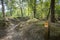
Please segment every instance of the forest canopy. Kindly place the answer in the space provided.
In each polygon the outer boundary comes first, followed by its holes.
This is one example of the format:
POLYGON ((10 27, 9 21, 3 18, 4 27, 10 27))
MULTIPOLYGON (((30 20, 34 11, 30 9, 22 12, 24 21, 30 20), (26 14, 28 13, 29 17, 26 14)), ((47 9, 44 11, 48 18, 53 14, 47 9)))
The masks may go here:
MULTIPOLYGON (((33 17, 40 19, 46 19, 47 15, 51 13, 49 13, 50 8, 49 10, 50 6, 51 0, 3 0, 4 9, 4 13, 6 17, 14 17, 12 18, 17 17, 26 17, 35 18, 33 17)), ((55 0, 55 13, 57 18, 60 17, 60 12, 59 14, 60 8, 59 10, 60 6, 60 0, 55 0)), ((1 0, 0 1, 0 18, 4 17, 3 16, 2 9, 1 0)))

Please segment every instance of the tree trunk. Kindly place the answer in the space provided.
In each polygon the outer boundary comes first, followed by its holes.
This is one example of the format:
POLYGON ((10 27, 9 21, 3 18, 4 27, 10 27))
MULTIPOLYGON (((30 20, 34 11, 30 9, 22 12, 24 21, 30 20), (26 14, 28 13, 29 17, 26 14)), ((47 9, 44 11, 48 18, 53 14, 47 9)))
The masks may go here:
POLYGON ((20 8, 21 10, 21 17, 23 17, 23 13, 22 8, 20 8))
MULTIPOLYGON (((23 17, 23 11, 21 5, 18 6, 20 6, 21 13, 21 17, 23 17)), ((19 0, 20 4, 22 4, 23 1, 19 0)))
POLYGON ((55 20, 55 0, 51 0, 51 22, 53 22, 54 24, 55 20))
POLYGON ((4 0, 1 0, 2 8, 3 17, 5 20, 5 15, 4 4, 4 0))
POLYGON ((7 28, 6 27, 6 18, 5 11, 4 4, 4 0, 1 0, 2 9, 3 19, 3 27, 7 28))
POLYGON ((34 18, 36 18, 36 0, 34 0, 34 5, 33 9, 34 13, 34 18))
POLYGON ((28 17, 29 15, 29 0, 28 1, 28 17))
POLYGON ((12 16, 12 9, 11 11, 12 7, 11 6, 10 11, 10 16, 12 16))

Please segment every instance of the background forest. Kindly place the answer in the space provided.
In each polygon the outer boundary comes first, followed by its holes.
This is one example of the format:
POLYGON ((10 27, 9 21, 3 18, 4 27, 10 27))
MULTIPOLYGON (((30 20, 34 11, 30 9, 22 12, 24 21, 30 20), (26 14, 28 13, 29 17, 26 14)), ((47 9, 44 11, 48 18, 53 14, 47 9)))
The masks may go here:
MULTIPOLYGON (((2 11, 1 0, 0 3, 0 15, 1 19, 5 13, 6 18, 7 17, 13 17, 11 18, 15 17, 13 18, 18 17, 26 17, 35 18, 33 17, 40 19, 45 19, 47 16, 49 12, 50 15, 49 11, 50 9, 50 5, 51 1, 50 3, 51 0, 5 0, 3 1, 4 5, 3 3, 4 9, 4 14, 3 15, 2 11)), ((60 0, 55 0, 55 14, 57 18, 60 17, 60 15, 59 11, 60 9, 59 10, 60 7, 60 0)))
POLYGON ((60 0, 0 0, 0 40, 60 40, 60 0))

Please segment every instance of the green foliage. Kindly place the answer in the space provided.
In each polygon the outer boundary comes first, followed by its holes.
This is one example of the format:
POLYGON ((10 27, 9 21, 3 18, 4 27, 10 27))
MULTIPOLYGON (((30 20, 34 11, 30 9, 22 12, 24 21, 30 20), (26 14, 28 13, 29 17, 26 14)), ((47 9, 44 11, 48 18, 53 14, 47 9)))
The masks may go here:
MULTIPOLYGON (((34 7, 35 0, 21 0, 23 1, 19 0, 9 0, 11 1, 8 0, 3 1, 5 2, 7 9, 6 16, 9 17, 21 17, 23 14, 23 17, 29 16, 27 17, 33 18, 34 14, 33 12, 34 10, 33 11, 34 7)), ((50 0, 36 0, 36 18, 42 19, 46 18, 47 15, 49 11, 50 5, 50 0)), ((55 12, 59 17, 60 15, 59 11, 60 11, 59 7, 60 9, 59 0, 54 1, 56 2, 55 5, 56 5, 55 8, 55 12)), ((0 17, 2 17, 2 13, 0 11, 0 17)))

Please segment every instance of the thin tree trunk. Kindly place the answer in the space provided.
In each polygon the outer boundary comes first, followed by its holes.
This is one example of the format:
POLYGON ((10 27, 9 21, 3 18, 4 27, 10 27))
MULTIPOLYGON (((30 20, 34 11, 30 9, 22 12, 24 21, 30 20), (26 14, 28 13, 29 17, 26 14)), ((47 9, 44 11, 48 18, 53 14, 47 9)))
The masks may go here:
POLYGON ((28 17, 29 15, 29 0, 28 1, 28 17))
POLYGON ((20 8, 21 10, 21 17, 23 17, 23 13, 22 8, 20 8))
POLYGON ((28 17, 29 15, 29 6, 28 8, 28 17))
POLYGON ((34 14, 34 18, 36 18, 36 0, 34 0, 34 9, 33 7, 34 14))
POLYGON ((3 17, 5 20, 5 13, 4 4, 4 0, 1 0, 2 8, 3 17))
POLYGON ((10 14, 12 17, 12 9, 11 11, 12 7, 11 6, 10 10, 10 14))
POLYGON ((3 22, 3 27, 6 27, 6 18, 5 11, 4 4, 4 0, 1 0, 2 8, 3 20, 4 24, 3 22))
POLYGON ((51 0, 51 22, 55 22, 55 0, 51 0))
MULTIPOLYGON (((22 7, 20 7, 21 11, 21 17, 23 17, 23 14, 22 7)), ((20 4, 23 4, 22 3, 22 1, 19 0, 20 4)), ((22 5, 18 5, 20 6, 22 5)))

